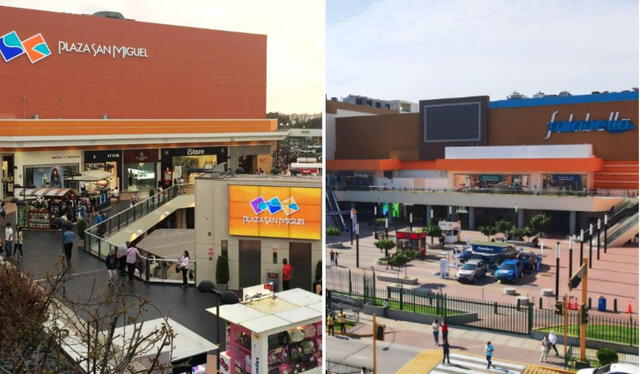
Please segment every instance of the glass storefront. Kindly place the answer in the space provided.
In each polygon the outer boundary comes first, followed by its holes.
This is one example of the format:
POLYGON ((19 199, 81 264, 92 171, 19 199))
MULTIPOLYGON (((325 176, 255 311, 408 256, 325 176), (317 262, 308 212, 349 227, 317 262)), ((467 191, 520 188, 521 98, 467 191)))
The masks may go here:
POLYGON ((454 189, 469 189, 471 190, 476 189, 501 189, 520 190, 529 188, 529 175, 496 174, 456 174, 454 177, 454 189))
POLYGON ((123 179, 123 190, 134 192, 142 191, 147 192, 151 189, 156 189, 158 186, 158 179, 156 167, 158 159, 158 149, 144 149, 140 150, 126 150, 123 152, 124 156, 123 179))
POLYGON ((216 165, 227 161, 227 147, 190 147, 188 148, 166 148, 161 150, 162 157, 161 164, 161 168, 163 174, 161 179, 163 186, 167 187, 173 184, 176 179, 182 178, 185 183, 194 183, 196 173, 190 173, 189 170, 196 169, 213 169, 216 165))
POLYGON ((543 182, 543 190, 558 191, 583 191, 586 187, 586 175, 574 174, 543 174, 542 178, 543 182))

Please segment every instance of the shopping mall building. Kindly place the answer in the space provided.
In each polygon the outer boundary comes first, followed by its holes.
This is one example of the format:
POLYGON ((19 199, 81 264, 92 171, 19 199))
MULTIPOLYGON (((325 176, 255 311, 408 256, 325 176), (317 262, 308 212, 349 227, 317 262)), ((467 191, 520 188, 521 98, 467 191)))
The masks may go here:
POLYGON ((359 217, 372 212, 374 204, 399 203, 401 215, 408 217, 411 212, 416 222, 432 217, 462 220, 463 228, 476 229, 501 217, 521 226, 526 225, 531 216, 542 211, 552 216, 553 231, 562 234, 575 233, 595 216, 607 211, 628 196, 638 196, 638 90, 570 96, 547 96, 539 98, 492 101, 486 96, 429 100, 420 101, 420 113, 398 114, 349 113, 340 116, 340 102, 327 101, 328 123, 332 112, 335 124, 327 126, 327 154, 328 184, 332 200, 337 200, 342 209, 351 206, 359 208, 359 217))
POLYGON ((52 185, 52 179, 64 179, 88 170, 103 170, 111 172, 111 187, 126 191, 148 190, 182 177, 189 182, 189 169, 210 168, 226 161, 228 170, 241 167, 249 174, 259 169, 270 170, 276 142, 286 137, 287 131, 278 131, 276 120, 265 119, 266 105, 266 36, 138 22, 133 20, 0 7, 0 54, 3 60, 0 75, 0 154, 2 161, 2 195, 13 195, 16 185, 33 186, 52 185))

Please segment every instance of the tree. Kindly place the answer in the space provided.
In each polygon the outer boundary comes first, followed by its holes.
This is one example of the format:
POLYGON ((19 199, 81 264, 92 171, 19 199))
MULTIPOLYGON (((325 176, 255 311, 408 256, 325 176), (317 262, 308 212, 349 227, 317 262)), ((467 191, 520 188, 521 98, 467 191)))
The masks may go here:
POLYGON ((535 235, 535 231, 529 226, 525 226, 523 229, 523 236, 529 238, 535 235))
POLYGON ((431 244, 433 244, 433 241, 434 237, 440 237, 442 234, 442 229, 436 224, 432 224, 425 228, 424 231, 431 239, 431 244))
POLYGON ((512 240, 522 240, 522 239, 525 235, 525 231, 524 229, 520 229, 514 226, 512 226, 507 232, 508 237, 512 240))
POLYGON ((171 364, 162 353, 172 354, 174 333, 166 317, 145 298, 131 294, 126 287, 110 287, 106 289, 97 289, 95 283, 85 285, 88 294, 69 296, 64 290, 64 284, 70 280, 61 262, 55 275, 48 275, 43 282, 37 283, 8 263, 0 264, 0 301, 0 323, 2 327, 0 331, 0 373, 39 374, 62 373, 160 373, 171 369, 171 364), (160 323, 148 329, 140 317, 152 309, 162 318, 160 323), (126 324, 124 329, 118 328, 126 324))
POLYGON ((221 255, 219 255, 216 265, 216 284, 227 284, 230 278, 229 270, 228 257, 221 255))
POLYGON ((496 226, 490 225, 488 226, 481 226, 479 229, 482 234, 486 236, 487 236, 488 240, 490 240, 490 237, 497 234, 498 232, 495 227, 496 226))
POLYGON ((505 235, 505 237, 507 236, 507 232, 511 229, 512 226, 508 221, 504 220, 499 220, 494 223, 495 230, 496 228, 497 233, 501 233, 505 235))
POLYGON ((387 258, 389 257, 388 254, 389 249, 391 249, 395 247, 395 243, 393 240, 387 239, 381 239, 374 242, 375 246, 381 250, 384 250, 385 256, 387 258))
POLYGON ((533 230, 533 231, 537 233, 541 236, 543 232, 547 229, 551 222, 551 218, 546 214, 545 213, 541 213, 532 217, 529 224, 533 230))
POLYGON ((599 348, 596 355, 600 365, 602 366, 618 362, 618 356, 615 350, 612 349, 607 347, 603 347, 599 348))
POLYGON ((339 236, 341 233, 340 229, 334 226, 330 226, 326 228, 326 235, 329 236, 339 236))

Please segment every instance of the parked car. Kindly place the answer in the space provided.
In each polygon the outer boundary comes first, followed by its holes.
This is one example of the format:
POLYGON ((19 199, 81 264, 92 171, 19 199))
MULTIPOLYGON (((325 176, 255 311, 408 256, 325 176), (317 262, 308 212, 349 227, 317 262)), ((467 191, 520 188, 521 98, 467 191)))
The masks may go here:
POLYGON ((523 278, 523 262, 515 259, 507 259, 502 262, 494 274, 494 278, 502 283, 507 282, 511 282, 515 284, 518 278, 523 278))
POLYGON ((536 268, 536 254, 532 252, 527 252, 523 251, 519 253, 517 258, 522 262, 524 267, 523 270, 524 272, 529 273, 534 272, 536 268))
POLYGON ((487 271, 487 264, 483 260, 475 259, 470 259, 463 265, 459 267, 457 272, 456 277, 459 282, 471 282, 476 285, 478 279, 486 275, 487 271))
POLYGON ((613 363, 597 368, 580 369, 576 374, 638 374, 639 372, 638 366, 622 363, 613 363))

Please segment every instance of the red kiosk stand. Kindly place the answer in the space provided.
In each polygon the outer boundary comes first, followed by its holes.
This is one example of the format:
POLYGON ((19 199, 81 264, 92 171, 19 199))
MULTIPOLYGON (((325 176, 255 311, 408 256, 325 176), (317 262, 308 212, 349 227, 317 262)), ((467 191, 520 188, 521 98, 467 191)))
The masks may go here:
POLYGON ((422 228, 417 228, 412 231, 398 231, 396 235, 397 242, 396 243, 396 247, 399 249, 406 249, 419 250, 423 256, 427 254, 422 252, 426 250, 426 239, 427 235, 422 230, 422 228), (415 231, 417 229, 420 231, 415 231))
MULTIPOLYGON (((226 350, 220 354, 220 373, 227 374, 290 374, 299 373, 322 374, 322 296, 300 289, 296 289, 273 293, 261 285, 243 289, 243 301, 237 304, 220 306, 220 317, 227 321, 226 350)), ((215 307, 207 310, 213 314, 216 314, 215 307)))

